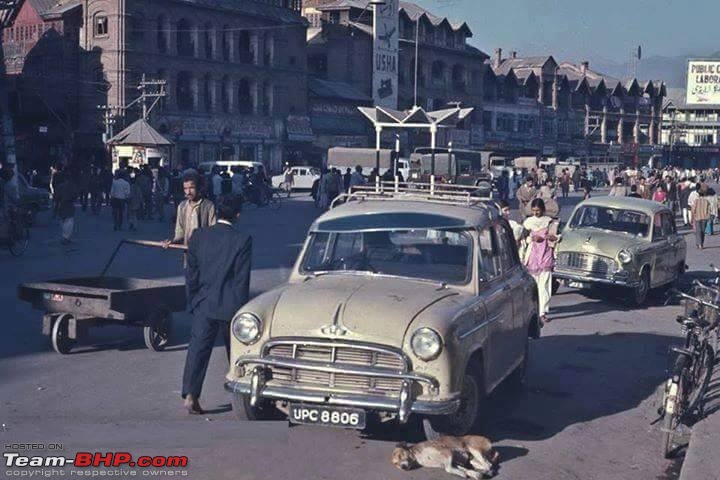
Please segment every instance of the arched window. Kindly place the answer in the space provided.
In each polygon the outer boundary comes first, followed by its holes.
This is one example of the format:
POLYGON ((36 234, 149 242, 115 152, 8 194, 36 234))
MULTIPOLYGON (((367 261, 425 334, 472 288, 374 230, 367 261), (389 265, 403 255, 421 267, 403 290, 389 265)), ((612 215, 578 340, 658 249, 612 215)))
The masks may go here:
POLYGON ((250 114, 254 113, 255 109, 252 92, 252 82, 248 79, 244 78, 239 81, 238 86, 237 104, 239 112, 243 114, 250 114))
POLYGON ((109 23, 107 14, 104 12, 97 12, 93 17, 93 33, 95 37, 100 37, 109 35, 109 23))
POLYGON ((213 81, 209 74, 205 74, 203 81, 203 102, 204 108, 206 112, 212 112, 214 108, 214 102, 213 81))
POLYGON ((195 101, 191 73, 186 71, 182 71, 177 74, 176 88, 177 108, 182 111, 192 111, 196 102, 195 101))
POLYGON ((177 43, 177 49, 178 55, 190 57, 194 56, 195 50, 194 34, 191 22, 186 19, 181 19, 177 25, 176 39, 177 43))
POLYGON ((266 33, 264 37, 263 46, 264 49, 263 54, 263 60, 265 66, 272 66, 274 63, 274 37, 270 34, 266 33))
POLYGON ((169 49, 169 29, 165 15, 158 15, 156 23, 156 29, 157 31, 156 40, 158 51, 161 53, 167 53, 169 49))

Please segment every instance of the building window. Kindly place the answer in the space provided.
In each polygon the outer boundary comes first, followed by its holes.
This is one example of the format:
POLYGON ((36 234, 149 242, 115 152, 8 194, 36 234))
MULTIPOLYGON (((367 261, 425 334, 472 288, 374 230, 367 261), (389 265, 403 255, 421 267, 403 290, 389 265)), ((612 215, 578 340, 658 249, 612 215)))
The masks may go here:
POLYGON ((431 69, 431 76, 433 85, 440 86, 444 85, 445 77, 444 79, 445 73, 445 66, 443 62, 438 60, 438 61, 433 62, 431 69))
POLYGON ((262 102, 262 113, 264 116, 268 116, 272 115, 273 111, 273 89, 269 82, 265 81, 262 85, 262 90, 261 94, 262 102))
POLYGON ((264 38, 263 45, 264 49, 263 54, 263 61, 265 66, 272 66, 274 63, 274 37, 268 34, 266 34, 264 38))
POLYGON ((193 27, 189 21, 185 19, 181 19, 177 25, 176 42, 177 40, 177 51, 178 55, 183 56, 190 57, 194 56, 195 52, 194 32, 192 30, 193 27))
POLYGON ((156 40, 159 53, 167 53, 169 46, 169 34, 166 20, 164 15, 160 15, 157 19, 156 25, 157 31, 157 35, 156 40))
POLYGON ((204 42, 205 58, 210 59, 214 58, 214 39, 215 41, 214 35, 215 31, 214 30, 209 23, 206 23, 204 27, 204 42))
POLYGON ((192 111, 194 107, 195 103, 191 74, 185 71, 178 72, 176 89, 177 105, 179 110, 184 111, 192 111))
POLYGON ((222 81, 221 90, 221 97, 222 109, 224 113, 230 113, 230 82, 228 76, 224 76, 222 81))
POLYGON ((224 61, 230 61, 231 53, 230 33, 228 30, 228 26, 224 24, 222 32, 222 57, 224 61))
POLYGON ((242 63, 251 63, 254 61, 254 57, 252 49, 251 38, 249 31, 241 31, 238 38, 238 49, 239 61, 242 63))
POLYGON ((334 11, 330 12, 329 19, 329 23, 334 24, 339 24, 340 22, 340 12, 334 11))
POLYGON ((325 54, 318 54, 314 55, 308 55, 308 65, 310 73, 321 78, 327 78, 327 58, 325 54))
POLYGON ((238 97, 237 101, 238 111, 243 114, 250 114, 254 113, 254 104, 252 96, 251 85, 250 80, 243 78, 245 79, 241 79, 238 85, 238 97))
POLYGON ((497 131, 504 132, 513 132, 514 128, 514 119, 512 114, 502 113, 497 113, 496 122, 496 127, 497 131))
POLYGON ((465 70, 464 66, 460 65, 454 65, 452 69, 452 77, 453 89, 454 89, 460 92, 465 92, 466 88, 465 70))
POLYGON ((213 112, 213 99, 212 90, 213 84, 209 74, 206 74, 204 78, 203 85, 203 99, 204 107, 206 112, 213 112))
POLYGON ((107 36, 109 33, 108 16, 104 13, 97 13, 94 17, 94 36, 107 36))

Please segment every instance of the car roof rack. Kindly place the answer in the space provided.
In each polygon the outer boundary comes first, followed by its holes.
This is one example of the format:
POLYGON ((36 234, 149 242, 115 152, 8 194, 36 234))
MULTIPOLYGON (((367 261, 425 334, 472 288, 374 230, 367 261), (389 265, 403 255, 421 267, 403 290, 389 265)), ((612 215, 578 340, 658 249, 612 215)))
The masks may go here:
POLYGON ((342 194, 334 199, 330 207, 335 208, 341 204, 353 201, 421 201, 433 203, 471 207, 476 206, 484 207, 490 204, 495 205, 490 188, 485 189, 480 187, 431 182, 429 183, 386 181, 368 185, 352 187, 349 193, 342 194))

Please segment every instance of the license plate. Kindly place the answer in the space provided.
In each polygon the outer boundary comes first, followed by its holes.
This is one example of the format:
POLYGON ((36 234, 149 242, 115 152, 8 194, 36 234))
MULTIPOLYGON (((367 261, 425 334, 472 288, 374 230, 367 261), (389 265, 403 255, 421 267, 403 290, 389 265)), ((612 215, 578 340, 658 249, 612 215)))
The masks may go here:
POLYGON ((289 419, 291 423, 300 424, 306 424, 356 429, 364 429, 366 425, 366 414, 364 410, 358 409, 338 407, 318 406, 299 404, 289 404, 289 419))
POLYGON ((567 285, 571 288, 582 289, 589 288, 589 284, 582 282, 573 281, 569 281, 567 285))
POLYGON ((44 299, 56 302, 62 302, 64 299, 64 295, 60 294, 55 294, 45 293, 44 295, 44 299))

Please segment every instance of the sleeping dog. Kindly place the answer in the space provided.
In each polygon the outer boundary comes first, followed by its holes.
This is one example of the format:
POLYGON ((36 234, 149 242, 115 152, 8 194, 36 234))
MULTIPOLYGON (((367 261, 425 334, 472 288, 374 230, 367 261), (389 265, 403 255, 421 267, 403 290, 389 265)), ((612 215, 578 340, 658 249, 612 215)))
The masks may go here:
POLYGON ((412 446, 403 442, 397 445, 393 452, 391 461, 398 469, 409 470, 422 467, 435 468, 444 468, 446 472, 465 478, 480 479, 485 475, 490 476, 494 475, 499 458, 498 453, 487 438, 480 436, 470 436, 456 437, 444 436, 435 440, 425 441, 412 446))

